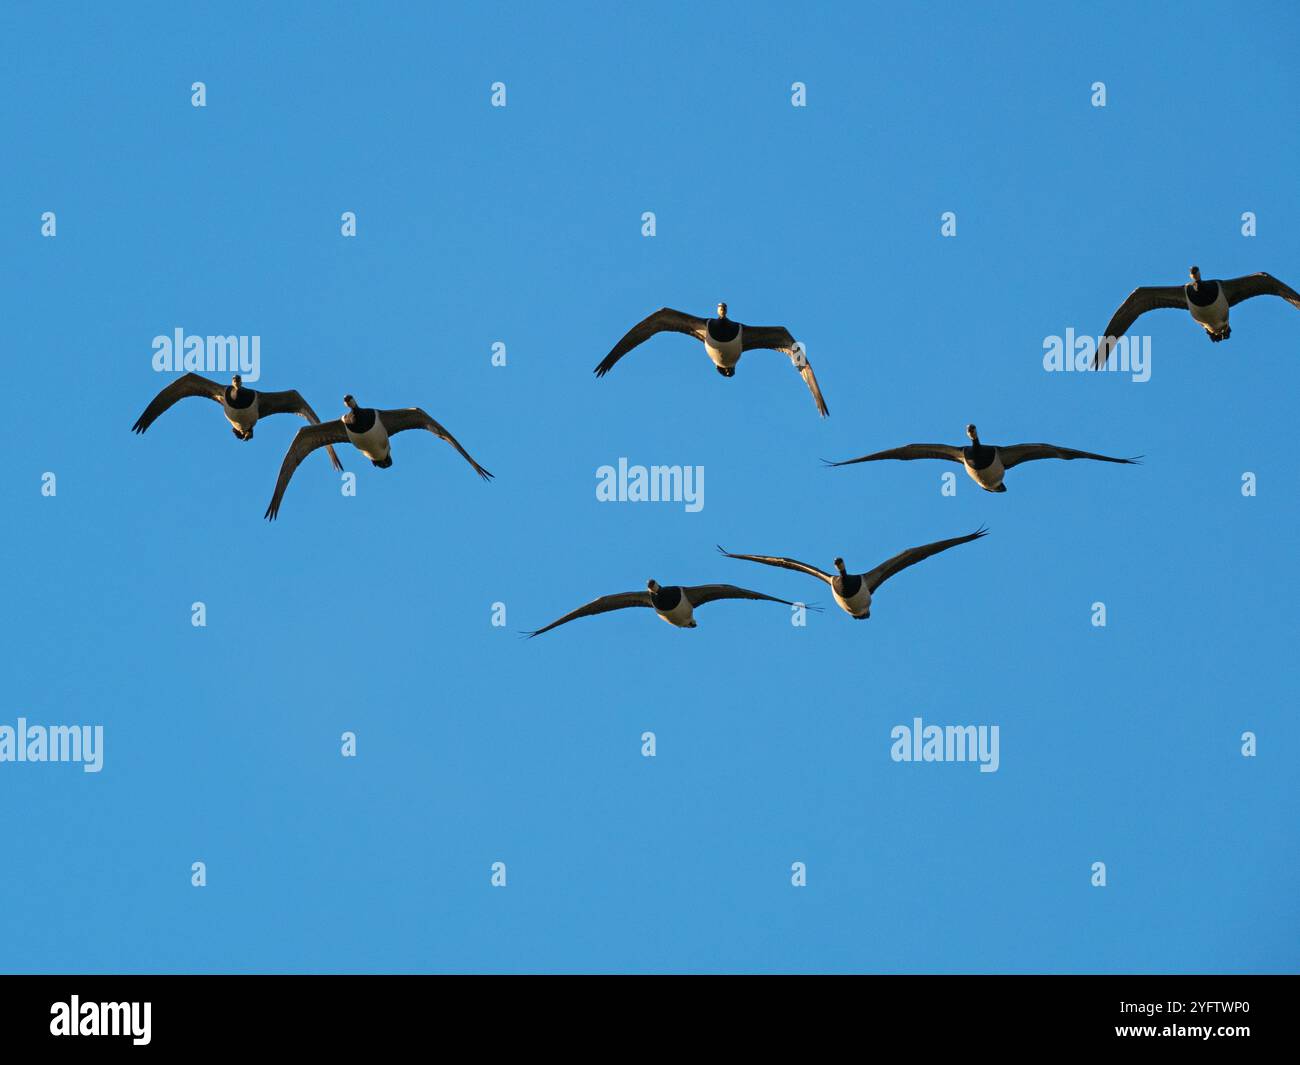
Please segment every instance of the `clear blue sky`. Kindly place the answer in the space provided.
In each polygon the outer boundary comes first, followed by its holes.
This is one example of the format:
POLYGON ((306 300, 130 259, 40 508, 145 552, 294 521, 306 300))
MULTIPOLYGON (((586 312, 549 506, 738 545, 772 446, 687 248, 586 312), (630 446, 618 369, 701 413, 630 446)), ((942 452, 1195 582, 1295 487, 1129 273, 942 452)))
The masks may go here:
POLYGON ((0 969, 26 971, 1296 971, 1298 947, 1295 418, 1300 315, 1278 299, 1238 307, 1231 341, 1215 347, 1183 314, 1151 315, 1152 380, 1042 371, 1044 336, 1098 331, 1134 285, 1267 270, 1300 287, 1294 4, 933 7, 679 3, 638 15, 591 5, 219 5, 8 5, 1 14, 0 335, 7 381, 4 511, 6 692, 0 722, 103 724, 105 768, 1 764, 0 969), (188 399, 137 438, 129 428, 164 380, 150 368, 152 337, 175 330, 262 337, 262 387, 299 389, 328 418, 350 391, 365 405, 426 407, 498 478, 489 486, 427 434, 399 436, 390 471, 341 449, 359 493, 346 499, 322 455, 302 464, 274 526, 261 519, 297 420, 276 417, 237 443, 213 404, 188 399), (812 580, 717 557, 713 545, 867 569, 900 549, 985 524, 991 534, 885 584, 866 623, 830 609, 799 630, 777 605, 717 603, 681 632, 638 610, 579 622, 529 643, 517 637, 597 595, 661 583, 726 581, 831 605, 812 580), (753 353, 724 381, 685 337, 658 337, 600 381, 590 371, 631 323, 663 304, 705 314, 722 298, 741 321, 787 324, 807 344, 832 413, 825 422, 782 357, 753 353), (991 442, 1041 441, 1147 459, 1141 467, 1042 462, 1013 470, 1004 496, 983 494, 960 472, 957 496, 941 497, 937 462, 822 469, 818 462, 917 441, 958 441, 968 420, 991 442), (889 729, 913 720, 1000 726, 1001 768, 891 762, 889 729), (705 466, 706 507, 596 502, 595 470, 618 461, 705 466), (357 732, 359 757, 339 756, 342 731, 357 732), (358 237, 339 236, 341 212, 357 212, 358 237), (489 886, 492 862, 507 862, 508 888, 489 886), (658 734, 658 757, 640 757, 642 731, 658 734), (189 886, 193 861, 207 862, 208 887, 189 886), (1107 863, 1108 887, 1089 886, 1092 862, 1107 863), (1240 756, 1244 730, 1258 734, 1258 758, 1240 756), (492 82, 506 82, 508 107, 489 106, 492 82), (57 238, 39 235, 43 211, 57 212, 57 238), (942 212, 957 212, 958 236, 940 237, 942 212), (793 861, 807 862, 808 887, 790 886, 793 861))

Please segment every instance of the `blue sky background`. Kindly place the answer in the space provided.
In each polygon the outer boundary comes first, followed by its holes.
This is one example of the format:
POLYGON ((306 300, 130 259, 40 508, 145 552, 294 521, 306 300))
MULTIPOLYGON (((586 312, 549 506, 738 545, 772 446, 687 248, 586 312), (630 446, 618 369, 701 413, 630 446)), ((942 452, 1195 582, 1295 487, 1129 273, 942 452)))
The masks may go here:
POLYGON ((0 969, 5 971, 1295 971, 1300 959, 1293 454, 1300 316, 1281 300, 1257 300, 1233 312, 1234 337, 1213 347, 1185 315, 1140 322, 1153 339, 1153 376, 1045 374, 1042 339, 1070 328, 1095 335, 1137 283, 1179 283, 1195 261, 1211 278, 1267 270, 1300 286, 1295 5, 7 5, 0 12, 0 341, 8 383, 2 722, 103 723, 106 766, 0 765, 0 969), (278 522, 261 518, 297 419, 265 421, 253 441, 233 438, 216 406, 189 400, 138 438, 129 427, 165 380, 150 368, 152 337, 175 330, 261 336, 262 388, 299 388, 324 418, 349 390, 368 406, 423 406, 453 431, 498 480, 482 484, 447 446, 415 434, 398 437, 390 471, 340 450, 358 497, 344 499, 323 455, 305 462, 278 522), (795 629, 782 606, 724 602, 701 610, 697 631, 675 631, 644 611, 588 619, 526 643, 517 636, 600 594, 663 583, 737 583, 832 605, 814 582, 719 557, 715 544, 865 570, 905 547, 989 525, 991 536, 905 572, 879 591, 869 623, 831 609, 795 629), (821 422, 805 389, 779 356, 751 353, 724 381, 686 338, 661 336, 605 378, 590 371, 629 325, 662 304, 706 314, 719 298, 742 322, 785 323, 807 344, 832 416, 821 422), (1003 496, 981 493, 959 470, 935 462, 821 469, 818 457, 844 458, 913 441, 957 441, 974 420, 987 441, 1038 441, 1146 456, 1143 465, 1036 463, 1013 471, 1003 496), (617 462, 704 465, 705 509, 595 501, 595 468, 617 462), (896 764, 888 758, 892 726, 998 724, 1002 767, 896 764), (207 862, 209 887, 190 887, 190 862, 207 862), (508 863, 509 887, 489 887, 489 865, 508 863), (339 214, 357 211, 359 236, 339 236, 339 214), (338 754, 343 730, 358 733, 359 758, 338 754), (659 757, 640 757, 640 733, 658 734, 659 757), (508 84, 508 107, 489 107, 489 85, 508 84), (790 863, 808 863, 808 887, 790 886, 790 863), (207 83, 208 107, 190 107, 190 83, 207 83), (943 211, 958 213, 958 236, 938 235, 943 211), (1239 736, 1259 734, 1259 757, 1243 758, 1239 736), (642 211, 656 211, 658 236, 640 236, 642 211), (1090 106, 1091 83, 1107 83, 1108 107, 1090 106), (58 235, 42 239, 39 215, 55 211, 58 235), (491 627, 491 603, 507 603, 508 627, 491 627), (804 81, 808 107, 790 106, 790 83, 804 81), (957 471, 955 499, 939 493, 944 469, 957 471), (190 626, 190 603, 207 604, 206 628, 190 626), (1095 889, 1090 865, 1107 862, 1109 886, 1095 889), (1104 601, 1108 625, 1093 628, 1089 606, 1104 601), (508 367, 494 368, 490 346, 507 344, 508 367), (56 498, 40 494, 41 474, 58 477, 56 498))

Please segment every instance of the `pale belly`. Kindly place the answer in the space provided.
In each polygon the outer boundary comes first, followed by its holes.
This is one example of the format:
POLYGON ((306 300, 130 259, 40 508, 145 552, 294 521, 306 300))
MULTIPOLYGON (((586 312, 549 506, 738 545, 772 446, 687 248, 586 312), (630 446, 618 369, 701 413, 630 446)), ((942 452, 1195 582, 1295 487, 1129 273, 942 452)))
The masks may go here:
POLYGON ((966 464, 966 469, 970 477, 982 487, 995 490, 1002 482, 1006 472, 999 454, 995 454, 995 458, 991 464, 983 469, 977 471, 966 464))
POLYGON ((693 608, 684 594, 677 605, 673 609, 666 612, 657 612, 661 619, 677 627, 693 627, 693 608))
POLYGON ((710 358, 717 366, 729 369, 734 367, 738 362, 743 350, 742 338, 743 334, 743 328, 732 341, 720 342, 708 337, 705 340, 705 348, 710 358))
POLYGON ((232 408, 222 399, 223 407, 226 418, 233 427, 245 431, 253 427, 258 419, 257 411, 259 404, 256 398, 250 406, 242 409, 232 408))
POLYGON ((345 425, 349 442, 372 461, 382 461, 387 458, 390 450, 389 436, 378 417, 372 427, 364 433, 355 433, 345 425))
POLYGON ((833 595, 838 605, 851 615, 860 616, 868 613, 872 600, 871 594, 864 581, 860 586, 856 594, 848 598, 843 597, 833 591, 833 595))
POLYGON ((1218 331, 1227 324, 1229 307, 1226 297, 1220 284, 1217 298, 1213 304, 1203 307, 1199 307, 1188 301, 1189 310, 1194 320, 1211 331, 1218 331))

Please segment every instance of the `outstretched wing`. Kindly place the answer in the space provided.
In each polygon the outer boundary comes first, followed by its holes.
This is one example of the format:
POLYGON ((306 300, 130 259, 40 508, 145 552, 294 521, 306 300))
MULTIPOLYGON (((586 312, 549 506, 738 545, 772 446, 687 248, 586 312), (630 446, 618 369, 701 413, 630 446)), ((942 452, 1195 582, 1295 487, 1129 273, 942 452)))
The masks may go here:
POLYGON ((1260 295, 1274 295, 1286 300, 1300 310, 1300 294, 1268 273, 1260 272, 1254 274, 1228 280, 1221 282, 1225 296, 1230 306, 1260 295))
POLYGON ((1134 289, 1114 314, 1098 342, 1098 348, 1094 362, 1094 370, 1104 366, 1119 337, 1123 336, 1138 317, 1151 310, 1165 308, 1188 308, 1183 286, 1145 286, 1134 289))
POLYGON ((1024 443, 997 449, 1004 468, 1009 469, 1024 462, 1042 459, 1061 459, 1065 460, 1086 459, 1128 464, 1138 464, 1141 457, 1127 458, 1118 458, 1042 443, 1024 443))
POLYGON ((982 527, 975 532, 965 536, 943 540, 905 550, 863 575, 869 592, 873 592, 885 581, 899 572, 923 560, 948 549, 977 539, 987 535, 986 529, 982 527))
MULTIPOLYGON (((258 392, 258 414, 259 418, 282 413, 294 414, 304 418, 312 425, 319 424, 319 419, 314 411, 297 390, 289 390, 274 392, 258 392)), ((335 471, 342 471, 343 467, 336 454, 332 445, 327 445, 327 451, 335 471)))
MULTIPOLYGON (((743 599, 769 601, 795 606, 800 604, 728 584, 711 584, 700 586, 683 586, 682 591, 693 606, 699 606, 716 600, 731 599, 743 599)), ((815 610, 815 607, 807 607, 815 610)))
POLYGON ((413 429, 424 429, 452 445, 483 479, 488 480, 494 476, 474 460, 451 433, 419 407, 393 410, 382 410, 378 412, 383 425, 390 435, 413 429))
POLYGON ((871 461, 893 459, 902 460, 935 459, 963 462, 962 447, 942 444, 916 443, 893 449, 886 450, 852 459, 835 462, 822 461, 829 467, 835 467, 871 461))
POLYGON ((783 557, 742 554, 735 554, 728 552, 719 545, 716 549, 727 557, 754 562, 804 573, 817 578, 829 584, 832 580, 832 576, 811 565, 792 559, 783 557))
POLYGON ((220 402, 225 388, 218 383, 194 373, 186 373, 162 389, 141 414, 132 427, 133 432, 144 433, 159 416, 181 399, 194 396, 201 396, 220 402))
POLYGON ((800 373, 811 393, 821 416, 828 416, 828 408, 823 398, 814 373, 805 351, 785 327, 757 326, 744 326, 742 330, 742 350, 765 349, 776 350, 787 354, 800 373))
POLYGON ((705 319, 665 307, 648 316, 629 330, 595 369, 595 374, 600 377, 608 373, 622 357, 657 333, 671 331, 689 335, 702 342, 705 338, 707 323, 705 319))
POLYGON ((650 594, 646 591, 613 594, 601 597, 565 615, 542 628, 526 633, 531 639, 568 622, 579 618, 631 607, 652 607, 650 594))
POLYGON ((341 418, 325 423, 305 426, 298 430, 283 460, 272 499, 264 515, 267 520, 275 520, 286 488, 300 462, 312 451, 323 446, 346 442, 347 434, 341 418))

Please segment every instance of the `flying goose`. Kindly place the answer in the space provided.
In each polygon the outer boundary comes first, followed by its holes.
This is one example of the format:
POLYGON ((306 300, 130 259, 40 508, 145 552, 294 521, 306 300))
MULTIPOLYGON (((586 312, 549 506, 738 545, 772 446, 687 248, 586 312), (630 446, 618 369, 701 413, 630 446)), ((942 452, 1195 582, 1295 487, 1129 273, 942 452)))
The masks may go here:
MULTIPOLYGON (((681 628, 697 628, 692 609, 716 600, 741 599, 770 601, 792 606, 799 604, 728 584, 713 584, 698 586, 662 586, 652 579, 647 582, 647 590, 620 593, 603 596, 567 614, 542 628, 526 633, 529 639, 578 618, 634 607, 648 607, 654 609, 660 618, 673 626, 681 628)), ((818 611, 819 607, 807 606, 811 610, 818 611)))
MULTIPOLYGON (((208 398, 221 404, 235 436, 244 441, 253 439, 255 423, 262 418, 281 413, 298 414, 314 426, 319 424, 319 419, 311 407, 296 390, 273 392, 260 392, 243 386, 241 374, 233 375, 231 386, 222 386, 217 382, 192 372, 185 374, 162 389, 136 421, 131 430, 142 435, 159 416, 181 399, 196 396, 208 398)), ((329 446, 328 453, 335 470, 343 469, 333 449, 329 446)))
POLYGON ((980 443, 976 426, 969 423, 966 432, 972 443, 966 447, 943 444, 912 444, 838 462, 826 462, 827 466, 834 467, 885 459, 911 460, 922 459, 941 459, 961 463, 971 478, 986 491, 1001 493, 1007 490, 1003 480, 1006 470, 1024 462, 1049 458, 1072 460, 1081 458, 1126 464, 1140 464, 1140 456, 1132 458, 1118 458, 1042 443, 1027 443, 1008 446, 997 446, 980 443))
POLYGON ((1279 296, 1300 310, 1300 294, 1268 273, 1261 272, 1232 279, 1218 280, 1202 280, 1198 266, 1189 269, 1190 282, 1182 286, 1141 286, 1132 291, 1113 316, 1099 345, 1094 364, 1095 369, 1103 368, 1118 338, 1124 335, 1135 320, 1144 313, 1159 308, 1187 309, 1194 320, 1206 330, 1211 341, 1216 343, 1230 337, 1229 308, 1245 300, 1262 295, 1279 296))
POLYGON ((730 553, 718 545, 718 550, 727 557, 803 572, 819 579, 830 585, 836 603, 856 620, 869 619, 872 595, 881 584, 902 570, 936 554, 987 535, 986 529, 982 527, 974 533, 907 549, 863 574, 848 574, 843 558, 837 557, 832 561, 838 573, 834 576, 813 566, 790 558, 730 553))
POLYGON ((805 352, 784 326, 748 326, 727 317, 727 303, 717 304, 717 318, 705 319, 665 307, 653 313, 629 330, 595 369, 595 374, 602 378, 626 354, 656 334, 667 331, 686 334, 703 343, 707 354, 723 377, 734 377, 736 366, 743 352, 755 349, 777 350, 789 356, 809 389, 822 416, 828 416, 828 410, 805 352))
POLYGON ((425 429, 451 444, 482 478, 489 479, 493 476, 470 456, 451 433, 420 408, 385 410, 359 407, 352 395, 346 395, 343 400, 349 411, 337 420, 301 428, 294 438, 282 463, 273 497, 264 515, 270 521, 277 517, 283 495, 294 472, 305 456, 315 449, 335 443, 351 443, 378 468, 392 467, 390 436, 411 429, 425 429))

